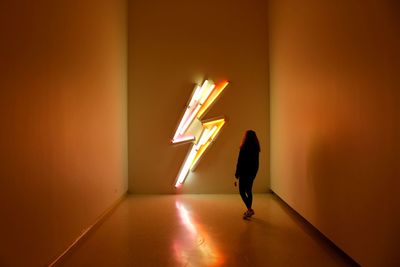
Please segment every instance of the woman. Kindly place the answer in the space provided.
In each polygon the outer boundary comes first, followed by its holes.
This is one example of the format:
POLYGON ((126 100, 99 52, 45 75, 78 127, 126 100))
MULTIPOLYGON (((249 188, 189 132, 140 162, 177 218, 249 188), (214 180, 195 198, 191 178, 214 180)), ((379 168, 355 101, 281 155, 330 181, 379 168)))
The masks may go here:
MULTIPOLYGON (((242 199, 248 210, 242 215, 244 219, 250 218, 251 216, 255 214, 252 208, 252 190, 253 182, 256 176, 259 166, 259 157, 260 147, 258 139, 255 132, 252 130, 247 130, 243 138, 237 163, 236 171, 235 176, 239 181, 239 191, 242 199)), ((235 187, 238 183, 235 181, 235 187)))

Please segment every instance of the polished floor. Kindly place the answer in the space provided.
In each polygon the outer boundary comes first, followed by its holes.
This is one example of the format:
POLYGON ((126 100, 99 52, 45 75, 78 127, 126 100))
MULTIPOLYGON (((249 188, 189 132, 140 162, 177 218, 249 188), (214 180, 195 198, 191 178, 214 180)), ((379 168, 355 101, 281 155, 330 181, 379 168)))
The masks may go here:
POLYGON ((305 225, 284 205, 272 194, 259 194, 254 196, 254 204, 255 216, 250 220, 243 220, 241 216, 244 211, 239 195, 169 195, 129 196, 82 242, 55 266, 182 266, 319 266, 352 266, 350 262, 305 225))

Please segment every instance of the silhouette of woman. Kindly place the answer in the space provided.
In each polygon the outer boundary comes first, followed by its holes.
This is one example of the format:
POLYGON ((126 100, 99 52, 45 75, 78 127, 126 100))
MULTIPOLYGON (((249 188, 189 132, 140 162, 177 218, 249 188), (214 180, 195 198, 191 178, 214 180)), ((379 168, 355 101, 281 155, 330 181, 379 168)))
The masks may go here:
MULTIPOLYGON (((252 130, 248 130, 245 134, 242 141, 239 154, 237 163, 235 176, 239 181, 239 189, 240 195, 243 201, 247 208, 247 211, 242 215, 245 220, 249 218, 256 213, 254 211, 252 208, 252 202, 253 198, 252 191, 253 182, 256 176, 259 166, 259 157, 260 147, 258 139, 255 132, 252 130)), ((235 180, 234 184, 236 187, 237 183, 235 180)))

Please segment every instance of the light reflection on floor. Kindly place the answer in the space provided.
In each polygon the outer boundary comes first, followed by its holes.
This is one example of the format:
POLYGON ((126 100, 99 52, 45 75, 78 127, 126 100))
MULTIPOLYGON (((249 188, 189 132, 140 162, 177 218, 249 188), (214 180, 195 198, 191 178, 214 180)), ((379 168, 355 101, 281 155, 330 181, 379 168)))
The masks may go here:
POLYGON ((155 266, 169 267, 184 266, 205 267, 227 266, 231 267, 284 266, 331 267, 352 265, 317 236, 303 227, 296 217, 290 215, 285 207, 276 198, 268 194, 254 195, 255 216, 249 221, 241 219, 245 208, 239 195, 228 195, 133 195, 124 200, 106 220, 56 266, 86 267, 121 267, 136 266, 140 267, 155 266))
POLYGON ((218 249, 212 242, 212 240, 208 234, 203 228, 201 224, 194 221, 185 207, 178 199, 175 204, 181 223, 184 227, 182 233, 179 238, 174 239, 173 244, 177 261, 181 263, 184 267, 190 264, 189 266, 222 266, 223 262, 223 258, 218 249), (185 236, 185 238, 181 237, 185 236))

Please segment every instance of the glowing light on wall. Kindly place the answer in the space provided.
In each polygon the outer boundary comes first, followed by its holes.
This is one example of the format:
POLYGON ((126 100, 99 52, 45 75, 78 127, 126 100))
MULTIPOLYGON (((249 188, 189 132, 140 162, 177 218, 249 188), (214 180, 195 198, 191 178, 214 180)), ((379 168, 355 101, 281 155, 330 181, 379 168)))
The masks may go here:
POLYGON ((175 187, 178 187, 183 184, 189 172, 190 171, 194 171, 201 157, 217 136, 224 125, 226 121, 225 118, 214 119, 202 122, 201 119, 215 102, 229 83, 228 81, 223 81, 215 85, 212 81, 205 80, 201 86, 197 85, 195 87, 172 139, 172 143, 176 144, 186 142, 192 142, 192 145, 177 176, 175 187), (196 125, 201 125, 201 127, 196 127, 196 125))

